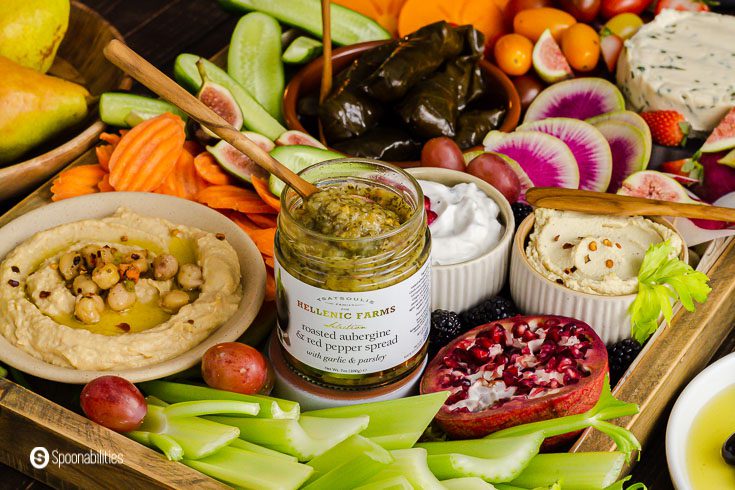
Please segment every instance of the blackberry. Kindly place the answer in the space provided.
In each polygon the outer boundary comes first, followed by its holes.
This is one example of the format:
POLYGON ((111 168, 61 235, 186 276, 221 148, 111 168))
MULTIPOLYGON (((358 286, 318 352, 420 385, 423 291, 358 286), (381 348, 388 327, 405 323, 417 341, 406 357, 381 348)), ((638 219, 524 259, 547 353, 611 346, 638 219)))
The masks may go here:
POLYGON ((608 356, 610 375, 610 380, 611 386, 615 386, 633 361, 641 351, 642 347, 637 341, 629 338, 618 342, 608 347, 608 356))
POLYGON ((455 312, 438 309, 431 313, 431 328, 429 338, 429 345, 428 349, 429 359, 433 358, 438 351, 463 332, 463 326, 459 317, 455 312))
POLYGON ((468 329, 491 322, 518 315, 519 311, 511 300, 502 296, 497 296, 487 300, 464 312, 460 315, 460 319, 468 329))
POLYGON ((528 204, 521 202, 516 202, 511 205, 515 221, 515 225, 516 229, 520 226, 521 222, 529 215, 533 212, 533 207, 528 204))

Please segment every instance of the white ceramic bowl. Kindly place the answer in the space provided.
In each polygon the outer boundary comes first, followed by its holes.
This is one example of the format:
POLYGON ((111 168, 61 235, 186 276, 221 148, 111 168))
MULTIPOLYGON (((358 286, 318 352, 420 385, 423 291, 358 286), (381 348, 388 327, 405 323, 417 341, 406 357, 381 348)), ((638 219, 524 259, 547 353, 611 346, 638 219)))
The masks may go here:
MULTIPOLYGON (((635 298, 635 294, 612 296, 597 295, 575 291, 554 282, 545 277, 532 266, 525 253, 527 238, 534 227, 534 218, 532 214, 520 224, 513 243, 510 270, 510 287, 511 295, 518 308, 526 314, 552 314, 575 318, 589 324, 607 345, 630 337, 630 316, 627 311, 635 298)), ((676 231, 672 225, 663 219, 651 218, 651 219, 676 231)), ((681 258, 688 261, 688 250, 685 246, 681 258)))
POLYGON ((673 483, 677 490, 695 490, 691 484, 687 466, 687 443, 693 423, 705 405, 725 389, 735 384, 735 353, 726 356, 712 364, 694 378, 686 387, 677 400, 669 417, 666 434, 666 452, 668 467, 673 483))
POLYGON ((257 314, 263 301, 265 286, 265 267, 259 251, 250 238, 235 224, 223 215, 205 206, 189 201, 164 195, 145 193, 112 192, 88 195, 53 203, 25 214, 0 229, 0 261, 18 245, 36 233, 62 224, 88 219, 109 216, 122 206, 143 215, 161 218, 175 223, 198 228, 215 233, 222 233, 237 252, 241 269, 243 291, 244 295, 239 307, 234 315, 200 344, 181 355, 159 363, 133 369, 100 371, 80 370, 52 365, 34 357, 13 345, 0 334, 0 360, 19 370, 42 378, 65 383, 85 383, 101 375, 110 374, 121 376, 135 383, 158 378, 176 373, 191 367, 198 363, 206 350, 217 343, 236 340, 249 326, 257 314))
POLYGON ((432 310, 439 309, 461 312, 498 293, 506 282, 511 245, 515 224, 512 210, 508 201, 498 190, 483 180, 463 172, 440 168, 419 167, 406 169, 415 179, 431 181, 451 186, 461 183, 474 183, 493 200, 497 203, 500 209, 500 216, 505 229, 499 243, 492 249, 478 258, 457 264, 447 265, 432 265, 432 310))

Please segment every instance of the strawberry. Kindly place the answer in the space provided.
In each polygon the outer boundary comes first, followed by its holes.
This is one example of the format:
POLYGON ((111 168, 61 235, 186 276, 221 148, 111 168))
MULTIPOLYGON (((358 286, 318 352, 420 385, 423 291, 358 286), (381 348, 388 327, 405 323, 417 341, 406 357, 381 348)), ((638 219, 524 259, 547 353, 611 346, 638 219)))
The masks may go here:
POLYGON ((681 146, 685 145, 690 126, 681 114, 673 110, 660 110, 656 111, 644 112, 640 114, 650 128, 652 135, 653 141, 658 144, 666 146, 681 146))
POLYGON ((708 0, 658 0, 655 11, 655 15, 657 15, 664 9, 671 9, 679 11, 686 11, 705 12, 710 10, 710 6, 715 6, 719 5, 719 2, 708 0))
POLYGON ((686 186, 697 184, 701 184, 703 176, 703 166, 697 161, 698 155, 696 155, 691 158, 669 161, 661 164, 660 170, 665 173, 669 174, 679 182, 686 186))

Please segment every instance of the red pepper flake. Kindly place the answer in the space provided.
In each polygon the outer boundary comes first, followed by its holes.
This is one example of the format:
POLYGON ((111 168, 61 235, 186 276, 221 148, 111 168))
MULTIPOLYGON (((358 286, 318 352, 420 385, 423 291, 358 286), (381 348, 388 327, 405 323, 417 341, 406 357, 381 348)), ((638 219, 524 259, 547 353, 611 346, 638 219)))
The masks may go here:
POLYGON ((129 332, 131 327, 130 326, 128 323, 123 323, 125 322, 118 324, 117 327, 118 328, 126 332, 129 332))
POLYGON ((20 269, 16 266, 11 266, 11 268, 12 272, 17 273, 21 272, 20 271, 20 269))
POLYGON ((215 236, 218 240, 222 241, 225 240, 225 234, 223 233, 216 233, 215 236))
POLYGON ((20 283, 17 281, 12 279, 8 281, 8 284, 12 287, 18 287, 20 283))
POLYGON ((52 294, 48 291, 42 291, 39 293, 39 297, 42 299, 44 299, 50 296, 52 294))
POLYGON ((574 245, 570 243, 564 243, 562 247, 564 249, 569 249, 573 248, 574 245))
POLYGON ((189 319, 188 321, 187 319, 187 323, 194 325, 192 324, 194 324, 194 320, 193 319, 189 319))
POLYGON ((128 240, 128 236, 126 235, 124 235, 120 237, 121 242, 127 242, 128 240))
POLYGON ((565 284, 564 283, 564 281, 560 278, 555 280, 557 281, 556 282, 561 285, 565 284))

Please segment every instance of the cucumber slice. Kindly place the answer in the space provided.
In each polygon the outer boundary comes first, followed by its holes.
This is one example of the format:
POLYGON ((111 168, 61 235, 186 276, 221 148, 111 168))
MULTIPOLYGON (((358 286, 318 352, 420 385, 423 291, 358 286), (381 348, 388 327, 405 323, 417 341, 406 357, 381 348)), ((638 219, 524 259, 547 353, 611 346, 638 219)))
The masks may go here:
POLYGON ((166 112, 169 112, 177 115, 185 121, 189 118, 182 110, 166 101, 143 96, 126 93, 108 92, 101 95, 99 103, 99 111, 101 120, 105 123, 112 126, 124 128, 131 127, 136 123, 159 115, 166 112))
MULTIPOLYGON (((203 60, 207 76, 215 83, 223 86, 230 91, 237 102, 243 114, 244 122, 244 127, 264 135, 273 141, 287 130, 261 106, 248 92, 245 88, 233 79, 223 70, 208 60, 203 60)), ((202 79, 196 64, 200 57, 192 54, 184 53, 177 57, 174 66, 174 75, 177 81, 191 92, 197 93, 202 86, 202 79)))
MULTIPOLYGON (((285 165, 292 171, 297 173, 312 165, 323 161, 345 157, 343 155, 332 151, 301 145, 292 145, 290 146, 279 146, 273 149, 270 153, 276 160, 285 165)), ((279 196, 286 185, 279 179, 271 174, 269 181, 269 189, 274 195, 279 196)))
MULTIPOLYGON (((219 4, 225 9, 239 12, 258 11, 272 16, 281 22, 304 30, 320 38, 322 34, 320 0, 218 0, 219 4)), ((368 41, 390 39, 390 34, 375 21, 350 9, 333 3, 331 7, 331 31, 332 40, 335 44, 342 45, 354 44, 368 41)))
POLYGON ((252 96, 268 113, 279 121, 283 121, 282 110, 282 101, 284 86, 284 72, 281 57, 281 28, 279 23, 271 16, 257 12, 253 12, 242 17, 234 29, 229 47, 227 71, 230 76, 244 87, 252 96))
POLYGON ((508 482, 519 476, 524 469, 538 452, 543 439, 543 433, 533 433, 528 435, 519 437, 499 439, 483 439, 459 441, 420 443, 416 446, 426 449, 428 453, 428 464, 434 474, 441 480, 465 477, 478 477, 491 482, 508 482), (493 445, 488 445, 483 442, 492 440, 497 442, 493 445))
POLYGON ((319 56, 322 53, 323 45, 320 41, 304 36, 300 36, 290 44, 283 54, 282 58, 283 62, 293 64, 303 64, 308 62, 319 56))

